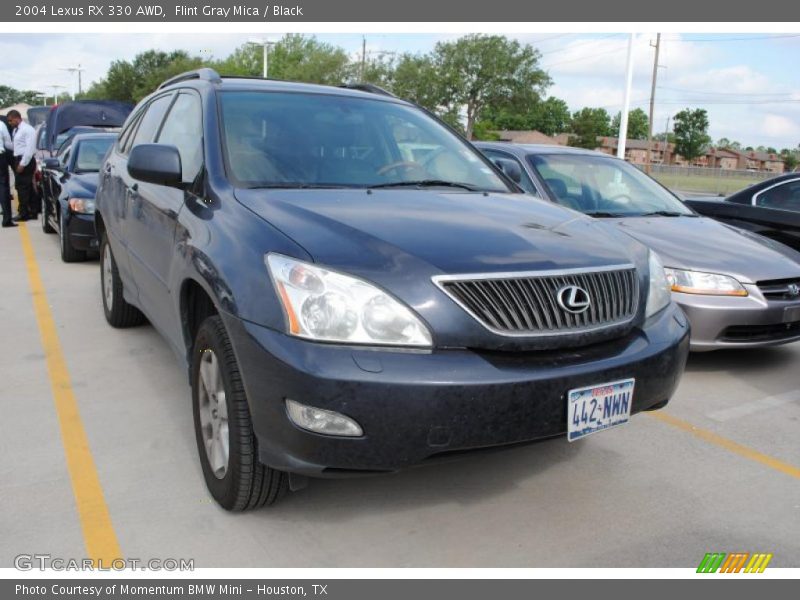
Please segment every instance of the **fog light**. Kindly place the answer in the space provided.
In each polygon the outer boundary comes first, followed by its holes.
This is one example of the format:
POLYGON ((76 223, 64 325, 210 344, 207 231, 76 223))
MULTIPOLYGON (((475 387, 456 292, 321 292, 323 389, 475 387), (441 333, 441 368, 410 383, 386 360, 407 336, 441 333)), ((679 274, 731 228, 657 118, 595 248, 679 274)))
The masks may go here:
POLYGON ((317 408, 305 405, 290 399, 286 399, 287 411, 291 420, 299 427, 317 433, 334 436, 358 437, 364 435, 361 426, 352 419, 336 412, 317 408))

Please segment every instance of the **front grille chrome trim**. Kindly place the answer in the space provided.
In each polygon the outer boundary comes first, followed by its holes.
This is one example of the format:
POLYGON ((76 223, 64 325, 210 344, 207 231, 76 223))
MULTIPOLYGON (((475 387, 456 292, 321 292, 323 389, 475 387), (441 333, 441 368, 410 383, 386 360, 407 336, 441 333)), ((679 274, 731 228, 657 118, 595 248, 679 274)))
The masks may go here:
POLYGON ((500 336, 518 338, 552 337, 588 333, 627 325, 636 318, 640 302, 638 273, 634 264, 616 264, 599 267, 550 270, 438 275, 431 278, 437 287, 484 328, 500 336), (587 311, 572 316, 559 308, 553 294, 564 285, 578 285, 584 287, 594 300, 587 311), (468 302, 481 309, 479 314, 468 302), (475 286, 471 283, 486 284, 475 286))

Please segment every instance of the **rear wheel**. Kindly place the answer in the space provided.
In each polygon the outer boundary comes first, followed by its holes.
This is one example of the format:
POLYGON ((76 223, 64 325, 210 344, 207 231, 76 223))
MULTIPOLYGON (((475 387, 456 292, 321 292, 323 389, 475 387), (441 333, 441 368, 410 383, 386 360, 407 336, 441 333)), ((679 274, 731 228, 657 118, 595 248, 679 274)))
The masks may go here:
POLYGON ((192 393, 195 429, 199 455, 206 484, 213 498, 224 508, 231 511, 241 511, 273 504, 285 494, 288 488, 288 475, 259 463, 257 444, 247 400, 238 365, 227 333, 220 317, 215 315, 207 318, 201 325, 196 336, 192 356, 192 393))
POLYGON ((110 325, 116 328, 125 328, 139 325, 145 321, 144 315, 134 306, 125 301, 123 294, 123 286, 107 236, 103 233, 100 251, 101 279, 101 288, 105 318, 110 325))
MULTIPOLYGON (((62 261, 69 263, 85 261, 87 257, 86 251, 80 250, 76 250, 71 244, 66 229, 66 224, 62 213, 59 217, 59 228, 60 248, 62 261)), ((45 214, 42 214, 43 223, 47 218, 45 214)))

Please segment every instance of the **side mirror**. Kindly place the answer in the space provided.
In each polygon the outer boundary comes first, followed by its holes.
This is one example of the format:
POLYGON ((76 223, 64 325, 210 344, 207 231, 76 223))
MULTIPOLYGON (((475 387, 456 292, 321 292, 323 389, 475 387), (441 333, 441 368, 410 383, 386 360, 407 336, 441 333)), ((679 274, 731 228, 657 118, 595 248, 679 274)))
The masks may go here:
POLYGON ((62 171, 63 167, 59 159, 50 157, 51 158, 46 158, 45 157, 43 167, 49 170, 62 171))
POLYGON ((495 158, 493 161, 511 180, 518 184, 522 181, 522 173, 519 164, 512 160, 500 158, 495 158))
POLYGON ((158 144, 140 144, 133 147, 128 158, 127 169, 130 176, 139 181, 173 187, 182 187, 182 168, 180 155, 178 149, 174 145, 158 144))

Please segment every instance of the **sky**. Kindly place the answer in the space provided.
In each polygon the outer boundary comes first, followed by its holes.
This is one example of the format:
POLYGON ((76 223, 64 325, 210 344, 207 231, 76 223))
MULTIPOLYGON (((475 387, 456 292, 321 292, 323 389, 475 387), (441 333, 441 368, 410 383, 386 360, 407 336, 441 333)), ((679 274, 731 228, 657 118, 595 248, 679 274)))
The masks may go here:
MULTIPOLYGON (((654 132, 665 131, 668 119, 684 108, 705 108, 709 114, 711 138, 715 141, 723 137, 756 147, 797 148, 800 142, 800 34, 743 33, 739 34, 665 33, 661 39, 654 123, 654 132)), ((131 60, 137 53, 150 49, 168 50, 183 49, 200 56, 225 57, 241 44, 264 34, 231 33, 209 34, 172 33, 100 34, 24 34, 5 34, 0 37, 0 57, 25 57, 25 61, 5 61, 0 68, 0 83, 20 89, 35 89, 52 95, 54 83, 71 92, 77 89, 77 76, 61 69, 81 64, 84 88, 104 75, 113 60, 131 60)), ((565 99, 573 112, 585 106, 606 108, 612 115, 622 109, 629 33, 549 33, 507 34, 540 50, 542 66, 554 81, 546 93, 565 99)), ((634 72, 630 107, 648 110, 656 33, 643 33, 634 35, 634 72)), ((457 38, 460 34, 367 34, 368 52, 428 52, 438 41, 457 38)), ((317 39, 340 46, 355 56, 361 52, 362 34, 318 34, 317 39)))

